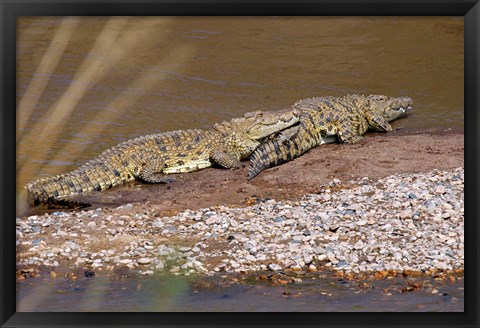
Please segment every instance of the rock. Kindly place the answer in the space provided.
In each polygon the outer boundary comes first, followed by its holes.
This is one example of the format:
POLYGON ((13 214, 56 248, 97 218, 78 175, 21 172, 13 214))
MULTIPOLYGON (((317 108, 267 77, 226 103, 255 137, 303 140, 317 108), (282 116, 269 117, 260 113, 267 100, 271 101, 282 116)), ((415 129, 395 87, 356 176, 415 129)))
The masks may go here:
POLYGON ((323 254, 327 251, 322 247, 318 246, 320 247, 316 247, 314 250, 314 253, 318 255, 323 254))
POLYGON ((329 229, 331 232, 335 232, 339 229, 340 225, 336 223, 333 223, 329 225, 329 229))
POLYGON ((218 219, 217 216, 213 215, 211 216, 207 219, 206 218, 205 222, 207 225, 211 225, 217 223, 218 219))
POLYGON ((160 270, 160 271, 164 269, 165 269, 165 263, 164 265, 163 261, 158 260, 158 262, 155 266, 155 269, 160 270))
POLYGON ((202 263, 198 261, 194 261, 193 264, 195 269, 199 272, 203 273, 207 273, 208 271, 203 265, 202 263))
POLYGON ((434 260, 432 264, 433 264, 435 268, 442 270, 446 270, 449 269, 449 265, 444 262, 445 261, 434 260))
POLYGON ((422 271, 413 269, 404 269, 403 271, 403 275, 407 276, 411 276, 415 277, 420 276, 422 275, 422 271))
POLYGON ((413 213, 412 213, 411 209, 406 209, 401 212, 400 211, 399 217, 400 219, 404 219, 411 218, 413 213))
POLYGON ((149 264, 154 260, 151 258, 139 258, 137 261, 138 264, 145 265, 149 264))
POLYGON ((356 250, 360 250, 364 248, 364 243, 361 241, 357 241, 353 246, 354 249, 356 250))
POLYGON ((85 270, 87 271, 84 271, 84 276, 88 278, 91 277, 93 277, 95 274, 95 272, 89 270, 85 270))
POLYGON ((269 264, 268 265, 268 269, 272 271, 281 271, 282 269, 283 268, 279 265, 275 263, 271 263, 269 264))
POLYGON ((275 222, 284 222, 285 220, 285 218, 281 216, 276 216, 278 217, 274 217, 273 220, 275 222))
MULTIPOLYGON (((347 262, 342 260, 343 261, 337 261, 337 263, 336 263, 338 268, 342 268, 348 265, 348 263, 347 262)), ((331 262, 334 264, 336 264, 333 261, 331 262)))
POLYGON ((290 268, 293 270, 299 272, 299 271, 303 271, 302 267, 298 264, 296 264, 290 268))
POLYGON ((323 261, 327 259, 327 255, 325 254, 321 254, 317 256, 318 261, 323 261))
POLYGON ((318 271, 317 267, 315 265, 311 264, 310 264, 308 268, 308 271, 313 272, 314 272, 318 271))
POLYGON ((303 259, 305 264, 307 264, 307 265, 313 262, 313 257, 311 255, 307 255, 303 257, 305 258, 303 259))

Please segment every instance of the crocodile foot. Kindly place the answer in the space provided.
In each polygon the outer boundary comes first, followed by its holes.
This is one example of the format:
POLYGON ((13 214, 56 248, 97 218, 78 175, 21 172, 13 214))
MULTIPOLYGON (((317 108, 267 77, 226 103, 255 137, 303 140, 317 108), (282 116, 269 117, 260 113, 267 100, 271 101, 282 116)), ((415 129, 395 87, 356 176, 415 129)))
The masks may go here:
POLYGON ((140 176, 141 181, 145 183, 158 184, 165 184, 170 183, 175 181, 175 178, 169 177, 165 177, 164 175, 156 176, 154 173, 153 175, 147 176, 140 176))

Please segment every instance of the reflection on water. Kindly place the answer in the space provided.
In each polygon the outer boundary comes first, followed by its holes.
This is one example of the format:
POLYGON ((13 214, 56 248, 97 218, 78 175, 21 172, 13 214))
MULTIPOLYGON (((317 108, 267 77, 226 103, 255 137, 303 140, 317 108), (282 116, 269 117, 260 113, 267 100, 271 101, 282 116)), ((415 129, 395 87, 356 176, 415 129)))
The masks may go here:
POLYGON ((297 100, 312 96, 379 93, 390 95, 408 95, 415 100, 415 109, 411 117, 395 123, 410 131, 437 128, 463 129, 463 17, 122 17, 111 19, 103 17, 66 18, 62 17, 23 17, 18 20, 17 65, 17 98, 19 117, 17 124, 17 155, 18 191, 28 181, 38 177, 66 172, 121 141, 137 136, 162 131, 192 128, 208 128, 212 123, 238 116, 247 111, 260 109, 273 110, 290 106, 297 100))
POLYGON ((30 278, 17 284, 17 311, 54 312, 72 311, 95 312, 127 311, 132 312, 177 312, 200 312, 221 311, 244 312, 287 312, 291 311, 302 312, 415 312, 419 311, 450 312, 464 312, 464 287, 463 279, 452 282, 429 279, 399 278, 362 282, 350 281, 329 276, 315 279, 305 277, 301 283, 285 285, 274 285, 256 280, 251 283, 222 283, 219 277, 214 277, 202 283, 176 276, 161 275, 160 276, 133 278, 115 278, 104 276, 84 277, 72 282, 61 278, 52 279, 30 278), (425 287, 415 290, 407 289, 414 282, 425 287))

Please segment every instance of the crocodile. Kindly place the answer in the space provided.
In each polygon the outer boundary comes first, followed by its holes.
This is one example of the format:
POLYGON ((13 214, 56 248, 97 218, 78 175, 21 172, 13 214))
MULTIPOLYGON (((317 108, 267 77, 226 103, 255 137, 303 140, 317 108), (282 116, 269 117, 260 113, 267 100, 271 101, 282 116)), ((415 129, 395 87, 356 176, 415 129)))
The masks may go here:
POLYGON ((296 125, 277 133, 255 150, 250 159, 248 180, 252 179, 265 169, 285 163, 300 156, 315 147, 319 145, 338 141, 342 143, 354 143, 360 140, 369 129, 384 132, 392 131, 393 129, 389 122, 402 117, 412 109, 412 99, 408 97, 392 97, 380 95, 347 95, 342 97, 335 97, 331 96, 310 98, 301 100, 295 103, 292 108, 301 111, 300 122, 296 125))
POLYGON ((212 128, 204 130, 200 129, 179 130, 148 135, 135 138, 121 143, 105 151, 98 156, 71 172, 41 179, 27 184, 27 198, 30 205, 51 208, 79 208, 91 206, 91 204, 67 199, 68 196, 95 191, 101 191, 135 179, 148 183, 167 183, 175 180, 165 175, 176 173, 183 173, 195 171, 217 165, 224 168, 237 168, 241 166, 241 160, 248 158, 254 150, 258 146, 269 136, 298 122, 300 112, 289 108, 288 110, 272 111, 260 111, 248 112, 242 117, 214 124, 212 128))

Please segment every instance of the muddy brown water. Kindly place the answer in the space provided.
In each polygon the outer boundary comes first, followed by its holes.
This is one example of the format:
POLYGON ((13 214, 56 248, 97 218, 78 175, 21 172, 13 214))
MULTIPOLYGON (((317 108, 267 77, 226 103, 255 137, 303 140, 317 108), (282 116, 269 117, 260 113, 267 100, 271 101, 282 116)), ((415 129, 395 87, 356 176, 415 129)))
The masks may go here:
MULTIPOLYGON (((17 21, 17 214, 25 209, 23 184, 35 179, 70 171, 117 143, 137 136, 171 130, 210 127, 213 123, 239 116, 248 111, 282 109, 303 98, 330 95, 339 96, 349 93, 367 94, 406 95, 414 99, 414 110, 410 116, 393 124, 407 134, 428 130, 463 130, 464 110, 464 26, 463 17, 147 17, 21 17, 17 21)), ((455 311, 463 309, 462 282, 444 286, 446 297, 420 292, 386 296, 379 292, 355 294, 351 291, 335 287, 334 299, 322 297, 318 292, 324 283, 317 280, 301 286, 303 295, 296 297, 299 288, 242 284, 201 290, 193 294, 187 283, 179 283, 181 291, 168 305, 167 310, 205 311, 245 310, 304 311, 329 310, 362 311, 382 304, 385 311, 406 310, 455 311)), ((154 309, 155 294, 148 291, 168 288, 167 280, 148 277, 113 281, 98 276, 93 286, 90 280, 79 280, 76 285, 64 286, 60 280, 30 280, 17 284, 19 304, 28 311, 87 311, 100 309, 86 294, 101 296, 102 311, 154 309)))
POLYGON ((232 278, 213 277, 196 279, 167 275, 136 278, 125 278, 106 276, 81 277, 74 281, 63 278, 29 278, 17 284, 17 311, 54 312, 74 311, 95 312, 127 311, 132 312, 178 312, 207 312, 211 311, 246 312, 426 312, 464 312, 464 283, 462 277, 454 281, 396 277, 391 279, 356 281, 336 277, 332 274, 322 274, 314 276, 301 278, 299 282, 280 285, 253 277, 238 283, 232 282, 232 278))

